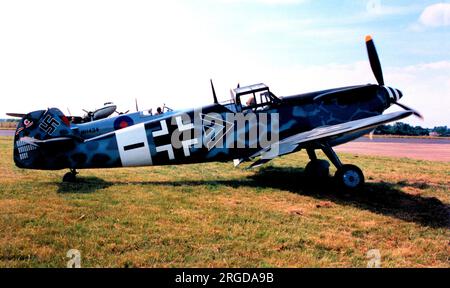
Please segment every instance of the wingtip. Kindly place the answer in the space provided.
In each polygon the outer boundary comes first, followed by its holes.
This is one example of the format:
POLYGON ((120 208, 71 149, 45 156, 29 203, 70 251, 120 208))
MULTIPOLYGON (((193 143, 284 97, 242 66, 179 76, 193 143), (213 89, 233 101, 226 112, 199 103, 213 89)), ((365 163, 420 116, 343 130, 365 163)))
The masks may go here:
POLYGON ((366 43, 367 42, 372 41, 372 36, 371 35, 367 35, 365 38, 366 43))

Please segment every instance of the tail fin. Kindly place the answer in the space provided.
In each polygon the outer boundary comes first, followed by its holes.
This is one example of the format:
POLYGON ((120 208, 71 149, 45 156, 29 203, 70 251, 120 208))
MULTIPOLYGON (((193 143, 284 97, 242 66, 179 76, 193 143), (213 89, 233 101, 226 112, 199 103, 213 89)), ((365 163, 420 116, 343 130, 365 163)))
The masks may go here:
POLYGON ((45 153, 49 148, 42 147, 42 144, 48 142, 54 143, 57 138, 66 140, 64 148, 67 148, 67 137, 74 136, 73 132, 70 128, 70 123, 64 114, 58 108, 51 108, 47 110, 40 110, 29 113, 24 116, 19 123, 16 130, 14 142, 14 159, 16 166, 21 168, 44 169, 47 167, 45 153))

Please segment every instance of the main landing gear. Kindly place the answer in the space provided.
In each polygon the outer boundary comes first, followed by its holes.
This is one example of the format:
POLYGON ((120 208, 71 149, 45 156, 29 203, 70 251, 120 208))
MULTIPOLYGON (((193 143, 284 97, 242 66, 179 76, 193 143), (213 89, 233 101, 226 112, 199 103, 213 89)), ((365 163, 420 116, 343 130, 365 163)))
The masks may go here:
MULTIPOLYGON (((353 165, 346 165, 342 163, 332 148, 327 145, 320 147, 324 153, 337 169, 337 171, 334 176, 334 179, 339 187, 348 190, 356 190, 360 188, 364 185, 364 176, 362 171, 357 166, 353 165)), ((310 159, 311 160, 305 168, 305 173, 307 177, 316 178, 323 178, 329 176, 329 163, 324 160, 318 160, 314 149, 307 149, 307 152, 310 159)))
POLYGON ((79 173, 75 170, 77 169, 70 169, 70 172, 66 173, 63 177, 63 182, 73 183, 76 182, 76 175, 79 173))

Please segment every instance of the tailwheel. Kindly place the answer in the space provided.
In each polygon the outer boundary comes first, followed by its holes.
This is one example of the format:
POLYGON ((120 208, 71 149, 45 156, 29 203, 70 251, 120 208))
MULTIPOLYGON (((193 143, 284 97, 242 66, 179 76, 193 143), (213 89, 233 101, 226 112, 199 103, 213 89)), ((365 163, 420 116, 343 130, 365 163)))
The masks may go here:
POLYGON ((76 182, 76 175, 79 173, 75 170, 77 169, 70 169, 70 172, 66 173, 63 177, 63 182, 73 183, 76 182))
POLYGON ((334 177, 338 185, 342 188, 349 190, 356 190, 362 187, 363 186, 365 181, 363 171, 362 173, 361 169, 354 165, 341 165, 343 166, 339 167, 334 177))

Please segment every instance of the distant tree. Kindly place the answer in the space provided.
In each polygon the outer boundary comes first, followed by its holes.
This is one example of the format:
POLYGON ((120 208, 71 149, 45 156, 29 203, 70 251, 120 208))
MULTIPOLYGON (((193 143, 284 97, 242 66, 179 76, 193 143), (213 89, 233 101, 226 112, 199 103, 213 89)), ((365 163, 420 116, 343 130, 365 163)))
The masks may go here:
POLYGON ((382 125, 377 128, 376 129, 374 132, 375 135, 392 135, 393 133, 393 131, 392 126, 388 125, 382 125))
POLYGON ((433 128, 432 131, 435 132, 441 136, 445 137, 449 137, 450 135, 450 128, 449 130, 447 126, 440 126, 433 128))
POLYGON ((414 126, 414 130, 418 137, 419 136, 428 136, 430 132, 430 130, 426 128, 424 128, 420 126, 416 126, 415 128, 414 126))
POLYGON ((17 119, 0 119, 0 122, 19 122, 19 120, 17 119))
POLYGON ((416 126, 414 127, 408 124, 400 122, 398 122, 393 125, 382 125, 377 128, 374 133, 374 134, 379 135, 392 135, 413 136, 428 136, 430 132, 430 129, 424 128, 420 126, 416 126))

